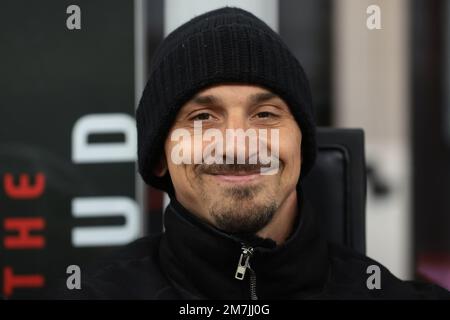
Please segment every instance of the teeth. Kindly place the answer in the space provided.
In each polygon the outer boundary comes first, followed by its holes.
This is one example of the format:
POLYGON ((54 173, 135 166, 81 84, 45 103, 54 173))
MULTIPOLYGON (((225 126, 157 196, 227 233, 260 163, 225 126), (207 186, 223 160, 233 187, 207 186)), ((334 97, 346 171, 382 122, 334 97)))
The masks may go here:
POLYGON ((235 176, 244 175, 242 176, 247 175, 252 175, 258 173, 256 172, 234 172, 232 173, 222 173, 222 175, 237 175, 235 176))

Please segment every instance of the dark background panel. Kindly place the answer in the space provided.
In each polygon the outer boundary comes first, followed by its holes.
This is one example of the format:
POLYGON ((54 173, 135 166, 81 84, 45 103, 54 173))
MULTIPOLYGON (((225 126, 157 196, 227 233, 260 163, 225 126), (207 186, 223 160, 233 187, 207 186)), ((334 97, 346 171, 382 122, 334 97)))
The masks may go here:
POLYGON ((332 103, 332 89, 331 85, 332 77, 332 69, 331 65, 332 57, 332 1, 328 0, 300 1, 294 0, 284 0, 279 2, 279 33, 288 46, 303 66, 310 82, 317 124, 321 126, 331 126, 333 104, 332 103))
MULTIPOLYGON (((134 116, 134 1, 51 1, 1 1, 0 6, 0 61, 1 67, 0 88, 0 176, 2 187, 0 191, 0 241, 0 284, 3 289, 4 266, 11 266, 16 274, 39 274, 45 277, 46 288, 60 277, 66 277, 65 270, 69 264, 78 264, 82 269, 114 247, 93 247, 73 248, 71 241, 71 233, 74 227, 88 224, 107 225, 122 224, 124 219, 116 218, 94 219, 86 221, 72 217, 71 201, 76 197, 109 196, 124 196, 135 199, 135 165, 133 161, 116 163, 78 164, 72 162, 72 130, 77 120, 88 114, 101 114, 120 113, 134 116), (13 234, 4 230, 4 220, 16 217, 39 217, 45 220, 45 230, 35 233, 44 237, 46 245, 40 249, 7 250, 4 245, 5 236, 13 234), (5 173, 13 173, 17 180, 19 173, 26 173, 32 176, 40 171, 46 176, 46 186, 44 192, 38 199, 18 200, 7 198, 3 183, 5 173), (73 3, 81 8, 81 30, 68 30, 66 26, 66 8, 73 3)), ((10 298, 33 298, 42 296, 42 289, 17 289, 10 298)), ((115 137, 119 142, 124 137, 115 137)))

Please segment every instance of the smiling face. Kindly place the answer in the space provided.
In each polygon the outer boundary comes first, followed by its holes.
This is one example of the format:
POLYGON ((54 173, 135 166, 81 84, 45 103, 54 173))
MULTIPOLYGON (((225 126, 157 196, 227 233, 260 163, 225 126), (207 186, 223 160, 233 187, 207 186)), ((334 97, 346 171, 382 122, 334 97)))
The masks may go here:
POLYGON ((200 92, 185 104, 178 113, 165 142, 165 158, 155 174, 162 175, 168 168, 175 191, 176 199, 188 210, 202 219, 220 229, 230 233, 255 233, 267 226, 275 217, 288 199, 296 201, 295 192, 300 173, 301 161, 301 131, 286 103, 278 96, 260 86, 227 84, 210 87, 200 92), (217 133, 222 133, 226 138, 226 130, 241 129, 245 131, 254 129, 256 133, 266 130, 268 139, 263 139, 257 133, 256 140, 264 140, 268 155, 274 154, 277 147, 279 163, 277 169, 268 174, 261 174, 261 167, 270 166, 259 162, 249 165, 249 158, 252 154, 250 139, 246 139, 244 144, 245 164, 237 164, 237 156, 241 151, 238 142, 233 145, 224 140, 223 152, 228 156, 230 151, 234 151, 232 164, 224 159, 223 163, 204 164, 204 162, 178 163, 173 160, 174 150, 180 147, 180 141, 171 139, 173 132, 189 132, 190 137, 187 141, 191 147, 182 150, 190 153, 191 159, 195 159, 195 153, 202 155, 213 140, 200 138, 200 148, 194 148, 194 140, 200 137, 195 125, 201 123, 203 135, 208 129, 213 129, 217 133), (278 131, 278 139, 273 132, 278 131))

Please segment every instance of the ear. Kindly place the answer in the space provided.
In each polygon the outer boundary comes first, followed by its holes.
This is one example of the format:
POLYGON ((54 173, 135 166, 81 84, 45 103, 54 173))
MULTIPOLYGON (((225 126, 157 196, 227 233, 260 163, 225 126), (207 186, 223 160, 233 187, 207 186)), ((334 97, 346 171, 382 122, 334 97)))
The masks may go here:
POLYGON ((166 159, 165 154, 163 154, 153 169, 153 173, 158 177, 162 177, 167 173, 168 169, 167 163, 166 159))

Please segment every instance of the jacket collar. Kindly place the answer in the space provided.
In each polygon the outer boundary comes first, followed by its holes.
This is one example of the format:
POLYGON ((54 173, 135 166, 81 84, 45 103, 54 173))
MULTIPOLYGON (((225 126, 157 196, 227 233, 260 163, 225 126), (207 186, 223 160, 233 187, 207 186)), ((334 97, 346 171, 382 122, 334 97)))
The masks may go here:
POLYGON ((250 240, 243 240, 223 232, 203 222, 183 207, 180 203, 173 199, 167 208, 164 215, 165 232, 162 238, 159 255, 163 271, 183 298, 192 299, 250 299, 251 287, 256 288, 256 296, 263 299, 272 299, 305 298, 321 291, 326 281, 329 266, 326 240, 321 237, 311 205, 304 197, 299 186, 298 195, 299 215, 293 232, 287 241, 281 246, 276 246, 274 242, 270 240, 262 241, 252 245, 254 249, 249 261, 253 272, 247 269, 243 281, 235 278, 238 263, 242 253, 243 242, 248 244, 250 240))

